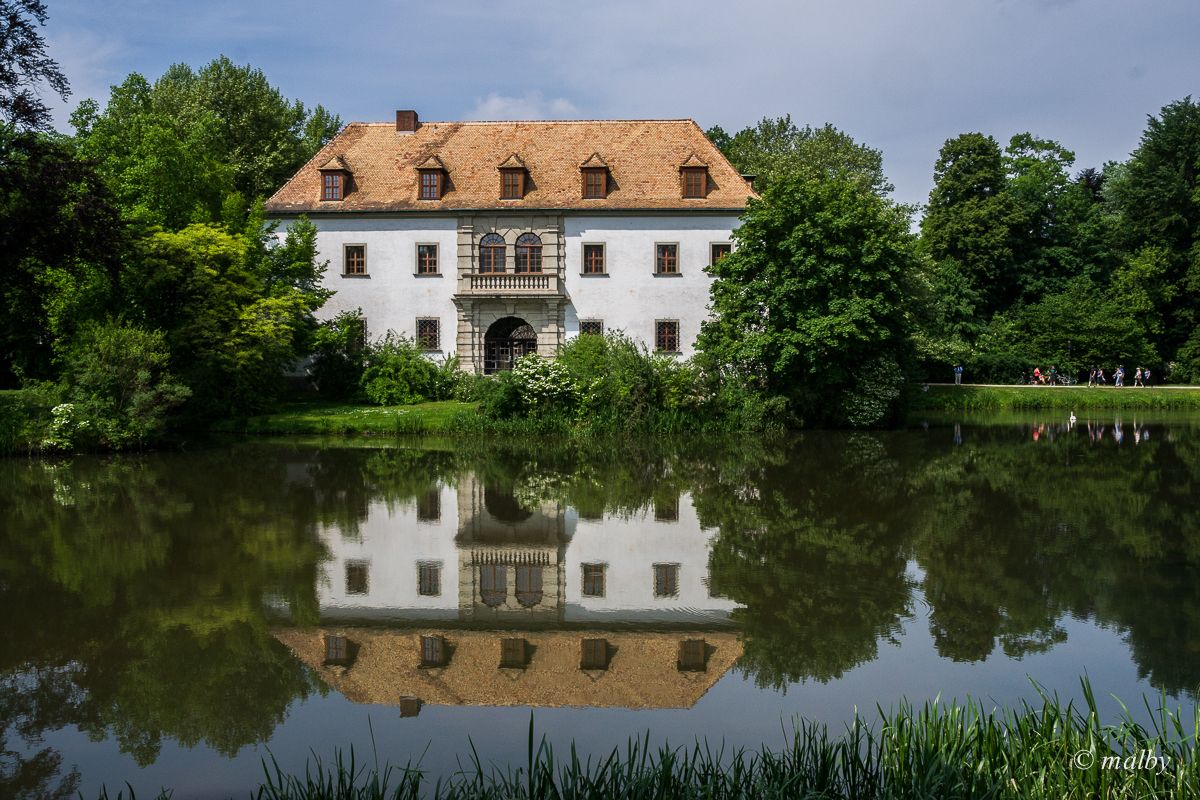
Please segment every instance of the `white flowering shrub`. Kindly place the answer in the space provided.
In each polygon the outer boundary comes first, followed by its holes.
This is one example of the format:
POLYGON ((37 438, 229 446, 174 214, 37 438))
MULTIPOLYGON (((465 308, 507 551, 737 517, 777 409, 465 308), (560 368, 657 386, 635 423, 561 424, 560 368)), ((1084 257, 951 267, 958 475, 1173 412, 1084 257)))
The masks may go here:
POLYGON ((69 450, 73 449, 80 434, 87 432, 90 426, 89 422, 81 413, 74 403, 64 403, 56 406, 51 410, 51 419, 46 436, 42 442, 42 448, 49 450, 69 450))
POLYGON ((529 354, 515 361, 511 376, 517 386, 524 404, 530 414, 543 413, 549 410, 569 410, 573 408, 578 391, 567 368, 561 363, 544 358, 536 354, 529 354))

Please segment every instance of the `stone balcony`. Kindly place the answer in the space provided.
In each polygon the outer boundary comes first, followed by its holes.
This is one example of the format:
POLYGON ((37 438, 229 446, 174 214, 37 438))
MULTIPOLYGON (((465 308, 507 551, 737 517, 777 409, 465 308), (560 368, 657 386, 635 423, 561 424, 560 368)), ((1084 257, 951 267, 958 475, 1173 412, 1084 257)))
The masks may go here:
POLYGON ((561 276, 556 273, 466 273, 459 276, 458 294, 463 296, 484 297, 508 297, 560 295, 563 291, 561 276))

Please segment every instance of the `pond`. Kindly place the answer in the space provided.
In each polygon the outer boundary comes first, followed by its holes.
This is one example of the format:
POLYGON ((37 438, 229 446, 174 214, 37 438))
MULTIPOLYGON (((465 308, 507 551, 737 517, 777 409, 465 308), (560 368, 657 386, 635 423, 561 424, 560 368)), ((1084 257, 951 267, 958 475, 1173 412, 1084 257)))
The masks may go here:
POLYGON ((1038 687, 1076 699, 1086 673, 1107 713, 1161 691, 1190 710, 1200 676, 1200 416, 1094 417, 1073 423, 1050 416, 921 424, 888 433, 811 432, 772 440, 665 440, 625 442, 257 441, 130 457, 0 461, 0 796, 122 787, 127 780, 141 796, 169 786, 177 798, 246 795, 272 755, 286 771, 344 748, 443 776, 466 764, 471 743, 488 764, 523 763, 530 726, 562 750, 574 739, 582 754, 601 754, 645 734, 654 743, 781 747, 800 717, 840 726, 858 709, 971 695, 997 704, 1036 700, 1038 687))

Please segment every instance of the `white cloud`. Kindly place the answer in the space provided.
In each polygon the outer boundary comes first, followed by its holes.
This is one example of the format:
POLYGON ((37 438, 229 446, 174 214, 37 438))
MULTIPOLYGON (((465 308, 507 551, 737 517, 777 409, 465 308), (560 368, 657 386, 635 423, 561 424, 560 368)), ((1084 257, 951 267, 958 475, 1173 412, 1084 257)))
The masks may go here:
POLYGON ((574 104, 563 98, 546 99, 541 91, 529 91, 520 97, 508 96, 493 92, 481 99, 477 97, 474 109, 466 116, 469 120, 520 120, 543 119, 566 119, 579 117, 579 111, 574 104))

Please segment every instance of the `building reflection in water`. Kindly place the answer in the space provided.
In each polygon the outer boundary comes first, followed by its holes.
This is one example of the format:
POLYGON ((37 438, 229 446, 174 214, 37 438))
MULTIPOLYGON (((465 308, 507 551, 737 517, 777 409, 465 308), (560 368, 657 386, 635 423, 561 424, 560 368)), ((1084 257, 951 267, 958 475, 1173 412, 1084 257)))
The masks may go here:
POLYGON ((714 532, 702 529, 687 494, 628 515, 586 519, 559 503, 523 503, 510 491, 466 474, 454 485, 437 485, 404 506, 373 505, 354 537, 345 537, 333 526, 322 534, 331 555, 319 577, 320 627, 278 629, 275 636, 341 694, 356 702, 396 705, 403 716, 414 716, 427 704, 513 706, 691 707, 737 661, 743 651, 729 614, 738 604, 711 593, 708 587, 709 541, 714 532))

